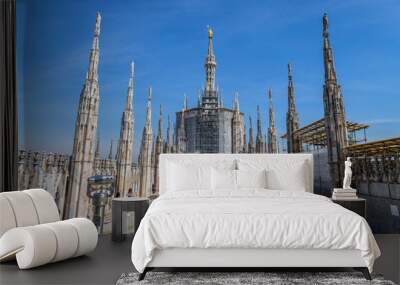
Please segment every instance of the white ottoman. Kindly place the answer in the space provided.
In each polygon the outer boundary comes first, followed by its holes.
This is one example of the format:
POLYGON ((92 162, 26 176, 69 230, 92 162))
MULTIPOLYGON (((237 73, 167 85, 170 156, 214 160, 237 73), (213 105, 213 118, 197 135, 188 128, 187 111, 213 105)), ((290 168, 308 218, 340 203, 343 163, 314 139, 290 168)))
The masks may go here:
POLYGON ((33 189, 24 191, 6 192, 0 193, 0 262, 16 258, 18 265, 20 269, 26 269, 86 254, 95 249, 98 241, 98 235, 97 230, 93 222, 85 218, 75 218, 63 221, 59 221, 58 211, 53 199, 49 193, 41 189, 33 189))

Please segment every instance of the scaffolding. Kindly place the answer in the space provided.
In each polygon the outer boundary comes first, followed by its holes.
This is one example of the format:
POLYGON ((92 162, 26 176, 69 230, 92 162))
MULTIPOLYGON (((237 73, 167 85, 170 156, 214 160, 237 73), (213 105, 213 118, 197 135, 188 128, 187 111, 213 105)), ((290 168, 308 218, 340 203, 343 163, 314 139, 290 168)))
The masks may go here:
MULTIPOLYGON (((310 124, 298 129, 293 133, 295 137, 297 137, 302 145, 306 145, 307 150, 310 145, 319 148, 323 148, 327 146, 327 143, 325 127, 325 119, 323 118, 310 124)), ((348 137, 348 141, 349 145, 354 145, 362 142, 367 143, 366 129, 369 128, 369 125, 348 121, 346 121, 347 127, 348 137), (356 134, 361 131, 363 132, 363 137, 360 139, 356 134)), ((287 139, 287 134, 284 134, 280 139, 287 139)))
POLYGON ((348 156, 354 157, 359 156, 363 156, 386 155, 400 155, 400 137, 396 137, 394 138, 376 141, 360 144, 355 144, 344 148, 344 153, 348 156))

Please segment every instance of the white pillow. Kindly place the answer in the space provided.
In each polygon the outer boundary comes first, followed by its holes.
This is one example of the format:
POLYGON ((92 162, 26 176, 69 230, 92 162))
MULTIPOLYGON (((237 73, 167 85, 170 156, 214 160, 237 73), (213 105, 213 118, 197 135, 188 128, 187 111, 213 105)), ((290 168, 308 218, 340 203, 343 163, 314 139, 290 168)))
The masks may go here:
POLYGON ((300 163, 291 163, 290 167, 288 171, 280 171, 277 169, 267 169, 267 185, 268 189, 280 190, 297 191, 301 191, 306 192, 308 182, 307 169, 307 165, 305 161, 300 163))
POLYGON ((218 191, 219 190, 230 190, 228 191, 236 190, 236 175, 235 170, 227 169, 220 169, 212 168, 213 170, 213 178, 212 176, 213 184, 213 189, 218 191))
POLYGON ((203 189, 208 190, 212 190, 212 171, 211 167, 205 166, 186 165, 182 165, 174 163, 169 163, 167 173, 168 173, 167 182, 167 191, 174 191, 197 190, 201 190, 203 189))
POLYGON ((238 189, 245 188, 267 188, 267 180, 266 169, 242 170, 238 169, 240 170, 236 170, 237 176, 237 187, 238 189))

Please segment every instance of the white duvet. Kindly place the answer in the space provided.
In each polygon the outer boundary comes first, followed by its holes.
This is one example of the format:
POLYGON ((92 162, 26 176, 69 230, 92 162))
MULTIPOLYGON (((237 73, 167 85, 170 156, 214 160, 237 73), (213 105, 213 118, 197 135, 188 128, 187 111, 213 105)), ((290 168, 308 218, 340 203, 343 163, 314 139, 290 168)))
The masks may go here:
POLYGON ((305 192, 249 189, 229 192, 220 191, 215 193, 193 191, 173 192, 164 194, 153 202, 140 224, 133 241, 132 248, 132 261, 136 269, 141 273, 152 258, 155 249, 176 248, 247 248, 334 249, 359 249, 367 267, 372 271, 374 260, 380 256, 380 252, 369 226, 364 218, 332 202, 326 197, 305 192))

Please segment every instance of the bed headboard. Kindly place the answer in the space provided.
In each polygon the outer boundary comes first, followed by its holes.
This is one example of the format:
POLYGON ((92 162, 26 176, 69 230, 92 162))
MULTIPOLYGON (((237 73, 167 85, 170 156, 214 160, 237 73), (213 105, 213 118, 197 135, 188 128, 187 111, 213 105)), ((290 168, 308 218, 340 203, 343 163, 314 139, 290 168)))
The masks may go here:
POLYGON ((313 155, 309 153, 302 153, 300 154, 161 154, 159 161, 159 191, 160 195, 166 192, 165 188, 168 165, 170 163, 176 163, 190 167, 191 165, 196 166, 208 164, 214 166, 232 165, 237 161, 250 164, 254 167, 267 168, 272 165, 279 164, 282 171, 291 171, 291 164, 305 162, 304 164, 307 182, 306 191, 313 193, 313 155))

